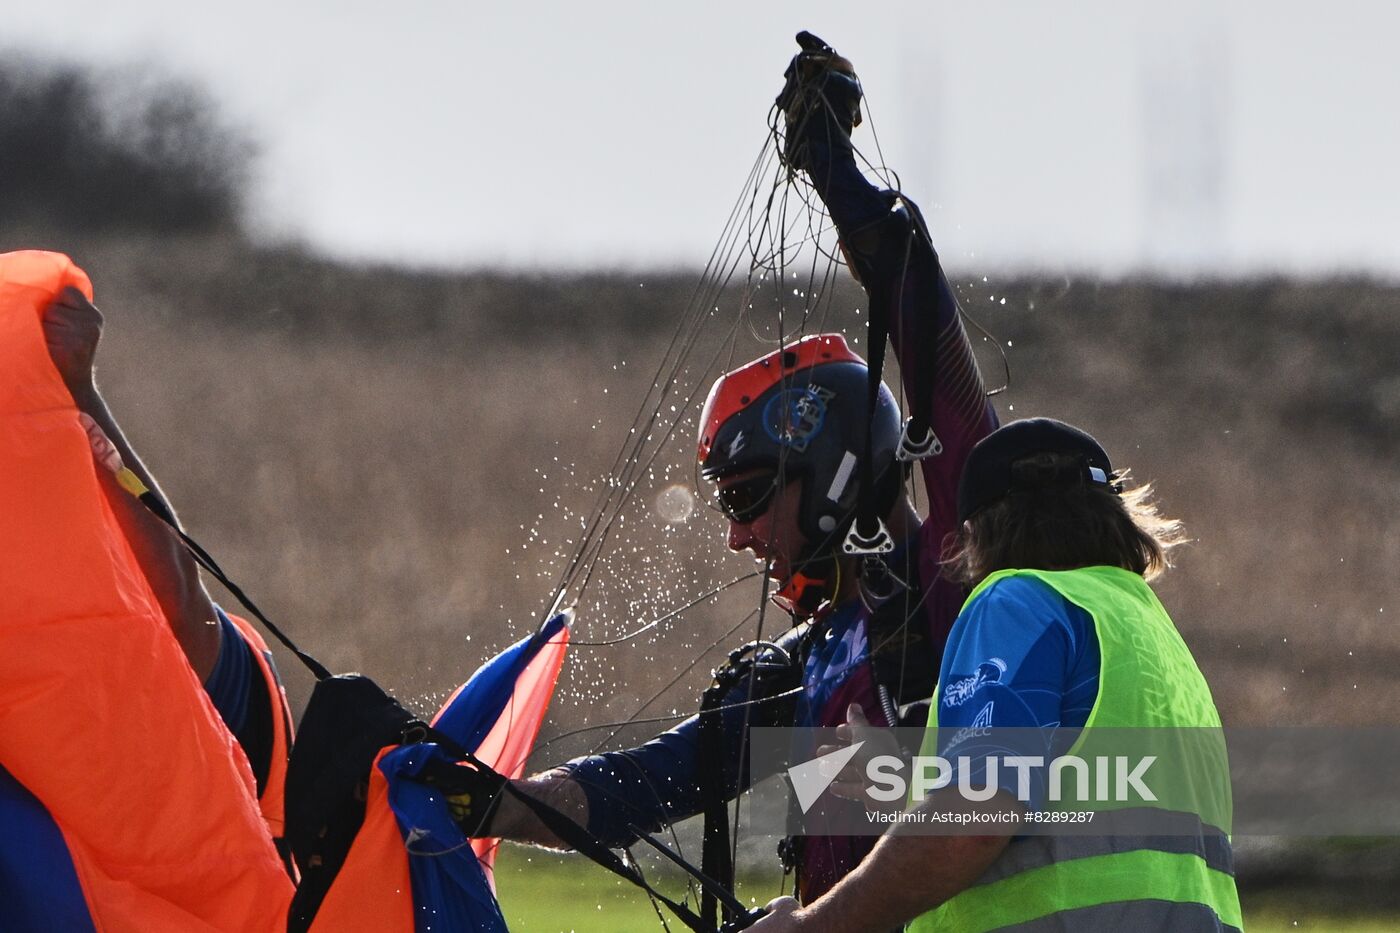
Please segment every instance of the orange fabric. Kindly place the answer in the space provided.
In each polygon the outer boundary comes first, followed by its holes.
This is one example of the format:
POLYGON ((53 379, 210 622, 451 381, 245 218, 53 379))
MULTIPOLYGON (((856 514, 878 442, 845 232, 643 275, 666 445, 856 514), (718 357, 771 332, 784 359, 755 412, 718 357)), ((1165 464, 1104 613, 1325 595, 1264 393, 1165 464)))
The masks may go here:
POLYGON ((48 355, 40 324, 43 311, 66 284, 92 294, 88 276, 58 253, 24 252, 0 255, 0 538, 6 545, 0 565, 0 762, 47 807, 64 834, 96 928, 104 933, 220 930, 253 931, 283 929, 292 890, 258 810, 250 768, 205 694, 163 616, 105 497, 76 409, 48 355))
MULTIPOLYGON (((384 755, 397 749, 398 745, 381 749, 371 767, 365 819, 343 864, 315 917, 309 933, 332 933, 343 930, 373 930, 388 933, 410 933, 414 928, 414 911, 410 865, 401 828, 388 801, 388 783, 378 764, 384 755)), ((519 686, 506 709, 476 751, 479 758, 508 777, 519 777, 539 731, 567 649, 570 631, 565 627, 541 649, 517 680, 519 686)), ((494 891, 493 864, 498 839, 472 839, 471 845, 494 891)), ((461 691, 460 687, 444 705, 445 710, 461 691)))
POLYGON ((356 836, 346 859, 321 905, 310 928, 310 933, 338 933, 361 930, 379 933, 413 933, 414 913, 409 861, 405 853, 404 838, 388 800, 388 782, 379 767, 380 758, 399 747, 391 746, 380 751, 371 767, 365 820, 356 836))
POLYGON ((285 779, 292 733, 290 710, 285 691, 268 660, 268 645, 248 621, 229 613, 229 617, 252 648, 267 691, 273 713, 273 743, 270 766, 263 793, 259 800, 260 809, 272 836, 280 839, 285 832, 284 804, 285 779))

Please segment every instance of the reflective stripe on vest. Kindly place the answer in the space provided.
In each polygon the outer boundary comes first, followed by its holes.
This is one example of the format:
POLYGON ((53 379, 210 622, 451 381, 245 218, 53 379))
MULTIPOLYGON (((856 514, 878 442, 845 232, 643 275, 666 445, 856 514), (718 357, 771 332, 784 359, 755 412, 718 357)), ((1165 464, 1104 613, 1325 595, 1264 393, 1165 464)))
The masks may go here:
POLYGON ((1241 928, 1242 919, 1233 877, 1211 869, 1196 855, 1137 850, 1049 864, 990 883, 970 887, 934 911, 917 918, 908 928, 913 933, 925 931, 956 931, 960 933, 1001 930, 1040 920, 1052 924, 1051 929, 1081 929, 1076 925, 1060 922, 1062 912, 1137 901, 1146 920, 1133 930, 1212 930, 1223 924, 1241 928), (1212 921, 1199 927, 1174 926, 1165 915, 1175 904, 1192 904, 1202 906, 1212 921))
POLYGON ((1076 933, 1149 933, 1182 933, 1184 929, 1192 933, 1241 933, 1241 919, 1232 924, 1221 919, 1210 906, 1192 901, 1156 901, 1141 898, 1141 901, 1119 901, 1060 910, 1043 917, 1001 927, 1000 933, 1064 933, 1071 929, 1076 933))
MULTIPOLYGON (((1105 835, 1040 835, 1015 838, 975 884, 987 884, 1053 863, 1138 850, 1147 850, 1176 854, 1192 854, 1202 859, 1207 867, 1230 876, 1234 875, 1233 851, 1228 838, 1218 830, 1203 826, 1193 814, 1180 814, 1179 831, 1175 826, 1171 835, 1140 835, 1119 832, 1113 827, 1114 817, 1132 815, 1132 811, 1096 814, 1094 825, 1103 827, 1105 835)), ((1161 813, 1153 814, 1153 823, 1161 825, 1161 813)))
POLYGON ((1211 908, 1203 904, 1188 902, 1168 902, 1135 900, 1101 904, 1058 912, 1054 915, 1002 928, 1004 933, 1064 933, 1069 930, 1078 933, 1122 933, 1129 930, 1135 933, 1178 933, 1182 931, 1206 931, 1210 933, 1241 933, 1243 928, 1222 922, 1211 908))
MULTIPOLYGON (((969 595, 969 603, 994 582, 1009 576, 1030 576, 1041 581, 1092 616, 1101 654, 1099 692, 1084 731, 1071 753, 1092 756, 1093 728, 1202 727, 1200 736, 1184 740, 1202 761, 1184 773, 1205 777, 1191 786, 1177 787, 1159 805, 1097 813, 1096 824, 1110 831, 1104 835, 1053 835, 1016 838, 975 884, 909 924, 910 932, 1075 929, 1217 930, 1243 927, 1228 836, 1230 813, 1228 770, 1216 709, 1203 676, 1167 614, 1141 577, 1117 567, 1095 567, 1071 571, 1003 571, 988 577, 969 595), (1146 811, 1155 827, 1169 826, 1172 835, 1111 834, 1113 822, 1129 826, 1146 811)), ((936 740, 936 724, 930 724, 929 738, 936 740)))

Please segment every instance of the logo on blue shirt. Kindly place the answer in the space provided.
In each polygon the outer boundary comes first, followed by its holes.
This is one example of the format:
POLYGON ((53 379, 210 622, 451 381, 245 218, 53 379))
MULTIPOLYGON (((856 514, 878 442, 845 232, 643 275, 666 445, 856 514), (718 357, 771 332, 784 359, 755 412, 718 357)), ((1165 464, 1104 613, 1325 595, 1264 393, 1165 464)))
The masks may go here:
POLYGON ((945 688, 942 702, 945 707, 954 708, 966 703, 984 684, 1000 682, 1001 677, 1007 670, 1007 663, 998 657, 993 657, 982 663, 974 674, 951 683, 945 688))

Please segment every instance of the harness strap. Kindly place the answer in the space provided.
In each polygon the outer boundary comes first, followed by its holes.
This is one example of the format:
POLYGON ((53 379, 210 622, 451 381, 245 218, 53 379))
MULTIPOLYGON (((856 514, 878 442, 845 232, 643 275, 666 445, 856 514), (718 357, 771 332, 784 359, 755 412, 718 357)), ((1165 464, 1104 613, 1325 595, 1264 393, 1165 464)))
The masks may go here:
MULTIPOLYGON (((901 440, 900 459, 907 462, 942 453, 942 443, 932 431, 932 410, 938 366, 938 357, 941 335, 935 331, 919 343, 921 349, 926 342, 928 349, 927 358, 919 360, 920 364, 904 376, 912 388, 907 401, 909 413, 901 440)), ((920 241, 932 252, 932 240, 923 217, 915 205, 901 198, 901 202, 907 214, 908 227, 900 271, 905 273, 915 258, 915 240, 920 241)), ((937 327, 930 318, 925 318, 926 326, 937 327)), ((900 274, 900 290, 904 289, 904 274, 900 274)), ((902 304, 903 294, 897 296, 902 304)))
POLYGON ((867 287, 871 299, 867 331, 867 348, 869 352, 867 375, 867 401, 864 449, 860 462, 859 479, 860 484, 856 519, 852 527, 863 539, 872 539, 878 534, 881 518, 877 501, 873 453, 873 424, 879 397, 888 336, 889 314, 884 285, 873 282, 867 287))
MULTIPOLYGON (((724 929, 743 929, 755 916, 731 896, 735 881, 724 770, 726 760, 723 709, 728 693, 746 677, 751 678, 753 698, 757 701, 785 693, 800 682, 802 660, 815 630, 810 626, 772 642, 752 642, 730 652, 727 662, 714 671, 714 681, 702 695, 699 717, 697 780, 700 788, 704 821, 701 872, 719 886, 719 894, 702 885, 701 915, 711 924, 719 922, 718 907, 724 907, 724 929)), ((791 714, 770 708, 764 713, 762 702, 758 708, 766 723, 791 722, 791 714)), ((747 764, 747 735, 736 764, 741 776, 747 764)))
MULTIPOLYGON (((704 691, 699 711, 698 730, 699 781, 704 817, 701 867, 704 873, 713 878, 726 890, 733 891, 734 869, 730 849, 728 809, 723 788, 724 741, 722 715, 718 708, 723 705, 724 695, 730 685, 729 678, 716 671, 716 682, 704 691)), ((704 889, 701 901, 701 915, 712 927, 718 923, 718 900, 710 890, 704 889)), ((726 920, 731 918, 726 908, 726 920)))
MULTIPOLYGON (((667 906, 693 933, 715 933, 716 924, 706 922, 691 909, 656 890, 637 870, 587 832, 585 828, 558 810, 506 783, 505 789, 534 813, 547 828, 563 842, 601 866, 646 891, 649 895, 667 906)), ((727 912, 740 916, 748 914, 742 903, 718 883, 690 865, 649 834, 633 827, 637 836, 681 867, 701 885, 707 896, 716 896, 723 900, 727 912)), ((472 755, 467 760, 476 761, 472 755)))
POLYGON ((272 622, 267 618, 238 585, 229 579, 211 555, 181 529, 169 507, 128 468, 122 467, 117 474, 118 483, 126 491, 134 496, 153 514, 172 529, 199 565, 217 579, 238 601, 242 606, 262 623, 268 631, 303 663, 318 681, 330 678, 332 674, 317 659, 302 650, 272 622))

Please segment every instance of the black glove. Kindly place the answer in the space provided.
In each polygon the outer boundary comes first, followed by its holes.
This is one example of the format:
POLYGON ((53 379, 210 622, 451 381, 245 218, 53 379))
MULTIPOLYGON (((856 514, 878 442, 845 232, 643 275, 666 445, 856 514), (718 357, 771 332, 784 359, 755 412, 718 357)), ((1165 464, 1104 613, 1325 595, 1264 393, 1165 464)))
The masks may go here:
POLYGON ((767 908, 754 908, 746 913, 731 920, 720 927, 719 933, 737 933, 748 928, 767 915, 767 908))
POLYGON ((501 797, 506 791, 508 779, 475 760, 449 763, 434 758, 424 769, 421 775, 424 782, 440 789, 446 798, 453 819, 469 838, 491 837, 490 827, 501 797))
POLYGON ((802 50, 790 62, 785 72, 786 83, 775 101, 785 120, 784 161, 794 169, 810 168, 805 149, 812 143, 850 148, 850 133, 861 121, 860 107, 861 89, 852 64, 819 38, 804 30, 795 37, 802 50))

